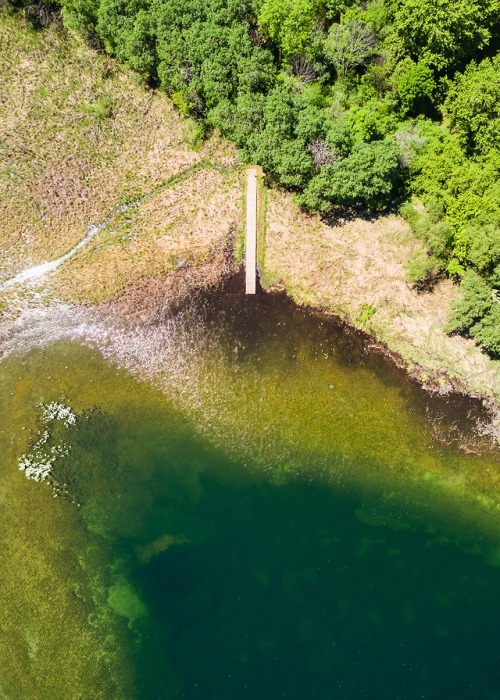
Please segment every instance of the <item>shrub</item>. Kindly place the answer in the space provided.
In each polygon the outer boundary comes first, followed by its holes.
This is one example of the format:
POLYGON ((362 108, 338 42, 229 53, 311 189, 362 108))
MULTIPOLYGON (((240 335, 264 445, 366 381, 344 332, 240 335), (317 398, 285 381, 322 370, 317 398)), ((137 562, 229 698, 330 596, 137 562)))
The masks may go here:
POLYGON ((404 266, 407 282, 413 287, 419 291, 423 291, 430 288, 436 282, 440 269, 439 262, 425 251, 420 249, 411 254, 404 266))
POLYGON ((361 306, 360 311, 358 317, 359 322, 363 324, 367 323, 373 317, 376 312, 376 308, 370 304, 366 303, 361 306))
POLYGON ((453 305, 453 315, 449 325, 449 331, 467 331, 472 327, 480 322, 483 317, 490 312, 493 306, 493 300, 492 289, 482 277, 476 272, 472 270, 468 270, 463 277, 460 287, 462 298, 453 305))
POLYGON ((475 338, 490 354, 497 357, 500 356, 500 301, 496 300, 489 312, 479 321, 471 327, 470 332, 471 336, 475 338))

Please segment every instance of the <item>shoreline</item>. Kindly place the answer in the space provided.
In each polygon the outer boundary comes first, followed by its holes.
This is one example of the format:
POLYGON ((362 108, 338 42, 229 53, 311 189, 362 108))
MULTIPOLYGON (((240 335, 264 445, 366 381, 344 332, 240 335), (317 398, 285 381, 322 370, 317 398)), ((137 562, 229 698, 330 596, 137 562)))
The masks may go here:
POLYGON ((492 436, 500 444, 500 361, 491 359, 470 339, 457 335, 450 336, 444 332, 452 302, 458 297, 458 288, 449 280, 442 280, 431 293, 420 293, 410 288, 406 281, 403 263, 420 244, 414 237, 405 221, 400 217, 391 215, 368 221, 361 219, 327 224, 317 216, 310 216, 300 211, 287 193, 267 189, 265 219, 265 248, 260 260, 261 282, 264 289, 285 291, 300 306, 311 308, 326 316, 334 316, 371 339, 372 348, 385 355, 428 392, 438 395, 457 393, 483 402, 491 416, 492 436))
MULTIPOLYGON (((272 285, 265 289, 261 284, 262 293, 284 293, 301 308, 324 319, 332 319, 362 337, 368 350, 378 354, 386 358, 398 369, 402 370, 409 379, 417 384, 427 393, 437 396, 446 396, 453 394, 480 401, 487 410, 492 412, 492 419, 496 411, 500 419, 500 404, 496 402, 485 394, 473 391, 464 383, 446 373, 446 368, 436 371, 430 371, 404 358, 402 354, 392 349, 373 332, 361 327, 349 317, 340 313, 318 305, 302 304, 296 301, 286 288, 279 285, 272 285)), ((500 431, 496 439, 500 442, 500 431)))
MULTIPOLYGON (((145 91, 129 71, 84 45, 77 36, 52 30, 32 35, 17 16, 2 13, 2 37, 15 60, 5 62, 7 120, 1 125, 5 138, 12 141, 12 168, 2 174, 7 196, 0 234, 1 281, 22 271, 45 270, 45 261, 62 257, 84 239, 90 223, 110 221, 70 259, 45 276, 11 286, 0 294, 0 342, 11 333, 6 329, 24 309, 30 309, 36 323, 37 309, 70 306, 88 309, 87 318, 95 314, 129 315, 133 323, 160 323, 196 289, 217 284, 220 278, 235 272, 242 258, 245 201, 241 165, 234 147, 215 132, 201 143, 194 124, 177 112, 165 94, 145 91), (23 170, 25 150, 43 155, 41 171, 23 170), (103 114, 95 112, 96 98, 114 106, 103 114), (16 177, 16 187, 10 186, 17 167, 26 177, 16 177), (222 251, 234 237, 232 256, 222 251), (60 134, 56 144, 48 137, 52 133, 60 134), (71 100, 66 99, 67 85, 71 85, 71 100), (18 88, 29 84, 29 92, 18 88)), ((500 361, 492 361, 469 339, 444 334, 450 304, 459 293, 449 280, 439 283, 434 293, 419 295, 407 287, 403 264, 420 245, 402 218, 391 215, 368 221, 359 219, 329 223, 299 210, 290 194, 263 186, 263 172, 258 171, 257 254, 263 288, 285 290, 295 303, 338 318, 367 335, 375 351, 391 356, 391 361, 428 390, 441 396, 454 391, 486 402, 500 441, 500 361)))
MULTIPOLYGON (((318 306, 297 303, 285 288, 271 287, 267 289, 263 289, 263 293, 278 293, 283 292, 302 309, 323 319, 332 320, 358 335, 364 342, 366 351, 384 358, 397 370, 402 371, 407 379, 414 384, 423 392, 432 398, 444 398, 451 397, 455 399, 481 403, 481 408, 488 413, 487 423, 484 427, 488 429, 482 436, 491 437, 495 444, 500 446, 500 405, 481 393, 471 391, 466 385, 446 374, 446 370, 442 369, 439 373, 431 374, 424 368, 409 362, 399 353, 393 350, 373 333, 361 328, 350 319, 342 316, 338 313, 318 306)), ((465 444, 457 448, 466 453, 479 454, 465 444)), ((449 446, 449 443, 442 440, 437 437, 438 440, 449 446)))
MULTIPOLYGON (((21 352, 61 339, 85 340, 85 335, 78 328, 102 327, 105 333, 122 335, 121 342, 125 342, 128 331, 146 335, 156 329, 161 332, 191 303, 196 295, 211 293, 233 277, 241 277, 241 299, 245 299, 244 278, 244 267, 235 254, 235 233, 233 229, 226 237, 210 250, 207 261, 200 265, 187 265, 162 276, 130 283, 118 296, 96 305, 51 303, 47 306, 27 303, 19 318, 4 320, 0 328, 0 362, 2 357, 16 352, 19 338, 21 352)), ((409 361, 379 338, 373 330, 361 328, 347 316, 323 306, 298 302, 284 285, 263 286, 259 277, 256 295, 283 294, 306 313, 344 328, 356 336, 365 353, 382 358, 432 399, 449 399, 460 402, 470 402, 469 407, 484 414, 484 420, 474 427, 471 423, 467 431, 472 433, 465 438, 460 434, 452 440, 460 450, 466 453, 478 454, 474 440, 488 440, 493 448, 500 444, 500 405, 487 396, 473 391, 458 380, 446 374, 445 369, 433 373, 409 361)), ((446 436, 436 433, 436 439, 446 445, 450 444, 446 436)), ((154 377, 145 376, 147 382, 153 381, 154 377)), ((112 353, 108 359, 113 362, 112 353)))

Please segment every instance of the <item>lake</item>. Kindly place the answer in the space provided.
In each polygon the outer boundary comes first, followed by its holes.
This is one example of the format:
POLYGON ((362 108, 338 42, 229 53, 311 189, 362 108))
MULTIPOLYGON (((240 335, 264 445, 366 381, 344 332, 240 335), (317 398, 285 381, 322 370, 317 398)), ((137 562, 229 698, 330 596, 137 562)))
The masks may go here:
POLYGON ((0 491, 0 696, 8 698, 86 698, 222 700, 267 699, 500 699, 500 462, 498 451, 477 433, 488 418, 480 402, 456 396, 430 397, 357 333, 336 321, 297 307, 282 294, 243 296, 240 276, 199 297, 173 318, 144 334, 82 332, 9 355, 0 364, 0 444, 2 457, 0 491))

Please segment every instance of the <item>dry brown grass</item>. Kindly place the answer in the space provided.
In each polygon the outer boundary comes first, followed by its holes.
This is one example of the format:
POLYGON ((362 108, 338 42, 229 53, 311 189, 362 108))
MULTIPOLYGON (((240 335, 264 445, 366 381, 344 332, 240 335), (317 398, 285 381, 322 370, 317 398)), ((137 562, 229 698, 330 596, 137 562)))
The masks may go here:
POLYGON ((209 252, 222 243, 240 222, 241 176, 239 172, 223 173, 210 169, 204 169, 166 189, 134 209, 118 217, 83 249, 45 280, 45 284, 59 298, 69 301, 97 303, 116 296, 127 286, 146 278, 155 278, 186 264, 197 265, 206 262, 209 252))
POLYGON ((164 95, 149 92, 134 75, 118 66, 114 61, 91 50, 76 37, 53 28, 37 33, 27 27, 19 15, 12 15, 0 7, 0 192, 0 280, 10 277, 21 269, 59 256, 84 236, 89 224, 100 223, 118 203, 131 200, 155 189, 178 172, 206 158, 223 165, 234 158, 234 149, 215 137, 198 153, 188 146, 190 124, 178 114, 164 95))
POLYGON ((236 273, 238 266, 234 254, 234 241, 232 236, 216 245, 211 251, 209 260, 196 265, 180 268, 168 275, 154 278, 145 278, 137 282, 129 284, 117 297, 101 305, 100 309, 111 313, 113 320, 118 316, 123 321, 134 324, 140 323, 149 325, 163 322, 184 307, 198 293, 217 286, 225 278, 236 273))
POLYGON ((458 294, 457 288, 449 281, 442 281, 432 293, 419 294, 407 285, 403 266, 409 255, 419 244, 414 238, 407 223, 398 216, 382 217, 374 221, 354 220, 338 226, 328 226, 317 217, 311 217, 299 211, 293 204, 290 196, 276 191, 270 191, 267 200, 267 227, 264 277, 272 285, 283 285, 299 303, 317 306, 336 312, 359 327, 371 332, 394 352, 400 354, 412 369, 417 366, 422 380, 439 378, 444 388, 449 377, 470 391, 500 401, 500 362, 491 361, 472 341, 457 336, 451 337, 444 332, 450 309, 450 303, 458 294), (361 321, 365 305, 374 306, 375 312, 369 321, 361 321))

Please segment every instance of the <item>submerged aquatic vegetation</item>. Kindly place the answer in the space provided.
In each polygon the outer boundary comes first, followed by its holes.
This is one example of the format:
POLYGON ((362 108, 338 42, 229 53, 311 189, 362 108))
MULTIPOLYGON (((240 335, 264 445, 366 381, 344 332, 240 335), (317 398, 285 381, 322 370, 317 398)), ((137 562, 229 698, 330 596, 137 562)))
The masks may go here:
MULTIPOLYGON (((12 498, 1 524, 8 548, 28 553, 37 566, 29 584, 44 595, 47 573, 45 559, 48 539, 59 561, 48 571, 62 592, 75 591, 62 622, 70 635, 76 619, 89 640, 98 639, 94 661, 99 669, 105 627, 122 632, 109 641, 118 660, 131 652, 139 680, 137 693, 107 691, 107 697, 205 700, 209 697, 292 697, 331 697, 339 677, 353 698, 365 695, 365 687, 377 687, 379 670, 385 672, 384 698, 405 698, 405 679, 397 670, 415 662, 425 667, 428 680, 410 679, 414 691, 463 700, 458 679, 446 696, 442 691, 440 666, 459 658, 462 681, 472 667, 477 698, 495 686, 486 647, 482 658, 467 631, 493 637, 492 614, 498 607, 498 461, 495 456, 460 453, 461 433, 449 432, 439 404, 439 425, 453 444, 437 443, 425 411, 432 406, 382 358, 374 359, 349 331, 296 309, 285 297, 269 296, 246 301, 217 291, 162 324, 120 331, 83 313, 67 324, 34 325, 19 339, 33 351, 6 358, 0 370, 0 425, 23 425, 34 438, 27 450, 25 433, 1 434, 12 498), (45 480, 63 490, 66 497, 53 503, 49 489, 40 488, 11 468, 21 454, 51 472, 45 480), (34 529, 60 512, 72 526, 53 528, 41 543, 31 537, 34 529), (31 518, 25 516, 30 502, 43 503, 31 518), (455 645, 452 653, 442 643, 443 634, 455 645), (50 451, 57 446, 71 451, 56 455, 50 451), (55 332, 63 342, 51 344, 55 332)), ((47 660, 59 642, 46 621, 60 623, 60 612, 49 605, 41 614, 15 582, 24 575, 26 556, 19 556, 9 571, 0 569, 0 582, 29 612, 47 660)), ((48 693, 44 697, 100 697, 84 678, 78 691, 48 693)), ((58 688, 63 688, 50 661, 41 672, 58 688)), ((29 644, 20 633, 15 639, 16 651, 29 644)), ((9 648, 0 628, 0 653, 9 648)))
POLYGON ((46 424, 54 420, 62 421, 67 428, 75 423, 76 423, 77 417, 70 407, 58 402, 52 402, 43 406, 42 421, 45 425, 46 424))
POLYGON ((56 422, 60 422, 64 427, 68 428, 76 424, 77 416, 70 407, 62 403, 53 401, 49 403, 40 405, 42 409, 41 419, 44 429, 39 439, 34 442, 29 451, 25 453, 19 458, 18 465, 27 478, 40 482, 49 482, 53 487, 56 496, 60 491, 60 485, 53 477, 53 471, 56 461, 68 455, 71 447, 65 442, 57 442, 53 445, 52 434, 56 422))

